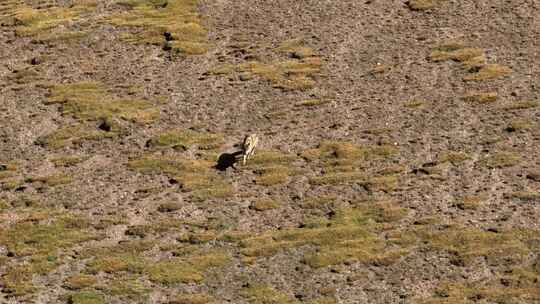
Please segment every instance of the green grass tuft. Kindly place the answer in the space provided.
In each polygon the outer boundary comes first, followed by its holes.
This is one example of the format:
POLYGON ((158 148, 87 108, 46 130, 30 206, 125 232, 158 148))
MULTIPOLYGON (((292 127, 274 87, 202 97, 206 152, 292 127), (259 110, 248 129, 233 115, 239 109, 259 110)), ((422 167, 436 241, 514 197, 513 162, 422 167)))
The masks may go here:
POLYGON ((103 295, 96 292, 88 291, 84 291, 76 293, 70 295, 69 302, 71 304, 104 304, 106 303, 104 298, 103 295))

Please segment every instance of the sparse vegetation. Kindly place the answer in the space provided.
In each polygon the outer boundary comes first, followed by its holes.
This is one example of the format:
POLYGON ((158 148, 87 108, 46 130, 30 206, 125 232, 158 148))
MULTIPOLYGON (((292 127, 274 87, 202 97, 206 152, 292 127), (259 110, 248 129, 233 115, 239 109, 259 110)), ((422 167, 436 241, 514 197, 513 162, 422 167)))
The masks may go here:
POLYGON ((192 192, 194 199, 198 201, 204 201, 211 198, 225 198, 231 196, 234 191, 231 185, 224 180, 212 168, 214 163, 203 160, 193 160, 182 158, 175 158, 151 156, 146 156, 131 161, 127 164, 132 168, 144 173, 165 174, 178 182, 184 191, 188 192, 192 192))
POLYGON ((530 129, 533 128, 533 124, 531 121, 522 119, 515 119, 517 120, 512 120, 509 125, 506 129, 506 131, 510 132, 514 132, 525 131, 530 129))
POLYGON ((16 256, 21 256, 36 255, 43 256, 54 255, 58 249, 72 246, 78 243, 94 239, 97 237, 86 229, 76 226, 79 224, 75 218, 71 216, 52 217, 54 214, 44 214, 46 218, 50 218, 51 222, 47 223, 31 222, 32 221, 18 223, 6 230, 0 232, 0 242, 5 245, 12 254, 16 256))
POLYGON ((256 284, 251 286, 250 286, 241 291, 241 295, 250 303, 259 304, 293 304, 298 302, 294 297, 281 292, 268 285, 256 284))
POLYGON ((86 160, 87 158, 88 157, 69 155, 61 155, 53 157, 49 160, 57 167, 69 167, 74 166, 86 160))
POLYGON ((243 75, 244 79, 248 80, 251 78, 244 75, 252 75, 269 82, 276 88, 287 90, 303 90, 311 88, 315 85, 314 77, 319 74, 323 65, 323 60, 319 57, 315 56, 313 51, 309 48, 293 44, 282 45, 278 50, 283 52, 290 53, 292 58, 286 60, 267 63, 256 61, 250 61, 236 65, 227 64, 216 67, 207 73, 217 75, 226 75, 234 73, 243 75))
POLYGON ((197 10, 198 0, 160 1, 135 0, 124 0, 120 2, 130 9, 110 16, 108 20, 111 24, 122 27, 134 27, 139 29, 134 33, 125 33, 122 37, 123 40, 134 43, 144 43, 158 45, 165 45, 172 50, 181 54, 194 55, 203 54, 209 49, 209 45, 207 41, 207 30, 202 26, 202 22, 197 10))
POLYGON ((453 226, 440 231, 435 231, 428 228, 422 228, 416 232, 418 238, 434 250, 443 250, 452 254, 455 256, 454 263, 460 265, 469 265, 475 258, 482 257, 486 259, 488 263, 495 264, 499 263, 503 260, 519 260, 525 258, 530 251, 526 243, 517 238, 511 231, 498 233, 472 228, 453 226))
POLYGON ((205 133, 195 131, 187 129, 182 130, 178 130, 170 131, 163 133, 152 139, 149 143, 151 146, 158 147, 171 147, 177 149, 186 149, 193 145, 197 145, 203 149, 212 149, 218 147, 223 141, 223 137, 217 134, 205 133))
POLYGON ((413 10, 422 11, 422 10, 426 10, 434 8, 439 5, 442 0, 411 0, 407 2, 408 6, 413 10))
POLYGON ((487 196, 483 195, 472 195, 468 196, 465 196, 461 198, 458 199, 455 205, 459 208, 463 210, 475 210, 479 208, 486 203, 487 199, 488 199, 487 196))
POLYGON ((492 168, 501 168, 513 166, 519 163, 521 159, 521 158, 517 153, 511 152, 497 152, 483 159, 483 162, 487 167, 492 168))
POLYGON ((509 2, 428 0, 392 1, 289 1, 108 0, 0 0, 0 116, 4 123, 0 129, 0 303, 148 303, 191 304, 241 303, 264 304, 326 304, 371 302, 438 303, 540 303, 540 234, 537 217, 540 200, 539 135, 535 45, 540 33, 530 29, 540 7, 509 2), (261 135, 260 149, 243 165, 238 138, 255 133, 261 135))
POLYGON ((488 103, 496 101, 498 97, 498 93, 496 92, 471 92, 462 98, 466 101, 471 102, 482 103, 480 104, 488 103))
POLYGON ((70 304, 104 304, 106 303, 104 299, 103 295, 96 292, 88 291, 83 291, 81 292, 75 293, 70 296, 69 301, 70 304))
POLYGON ((304 107, 313 107, 325 104, 329 102, 329 100, 323 99, 307 99, 296 103, 295 105, 297 106, 304 107))
POLYGON ((449 162, 453 164, 457 164, 465 161, 470 159, 470 157, 467 153, 461 152, 452 151, 448 151, 448 152, 441 153, 438 158, 438 162, 441 163, 449 162))
POLYGON ((74 180, 70 176, 63 174, 59 173, 61 174, 57 174, 48 176, 30 177, 26 179, 27 182, 34 183, 39 182, 49 186, 54 186, 71 183, 74 180))
POLYGON ((193 256, 186 259, 173 259, 156 263, 148 266, 144 271, 148 275, 150 280, 162 284, 167 285, 179 283, 201 282, 204 279, 203 272, 210 267, 218 267, 223 265, 228 261, 229 257, 225 254, 221 252, 209 253, 211 254, 193 256))
POLYGON ((36 143, 40 145, 56 149, 65 147, 71 145, 76 145, 88 140, 98 140, 117 137, 118 133, 112 132, 106 132, 95 127, 82 124, 77 125, 62 127, 51 133, 39 138, 36 143))
POLYGON ((265 233, 258 236, 246 238, 241 241, 242 253, 248 257, 271 256, 284 249, 300 247, 306 245, 312 245, 318 247, 317 251, 306 255, 305 262, 312 267, 322 267, 339 264, 348 261, 373 262, 396 258, 404 252, 388 251, 381 254, 380 250, 385 243, 374 235, 375 224, 374 218, 381 221, 395 220, 402 217, 395 205, 383 203, 374 208, 364 206, 360 209, 347 209, 339 210, 331 220, 323 220, 319 223, 314 222, 305 228, 297 228, 265 233))
POLYGON ((214 303, 213 298, 206 294, 182 294, 174 296, 171 300, 169 300, 168 304, 207 304, 214 303))
POLYGON ((75 1, 74 6, 68 7, 52 7, 38 9, 34 8, 27 4, 16 1, 9 1, 3 5, 3 9, 7 11, 12 23, 16 25, 15 30, 16 34, 21 37, 30 37, 38 41, 45 42, 57 39, 68 40, 83 35, 84 32, 67 30, 68 29, 59 30, 63 26, 68 25, 81 20, 82 15, 95 9, 97 1, 75 1))
MULTIPOLYGON (((60 104, 62 114, 66 115, 70 115, 83 120, 102 120, 106 123, 110 121, 114 118, 119 118, 139 123, 148 123, 155 119, 159 116, 159 112, 148 100, 128 99, 121 98, 109 93, 103 84, 96 82, 80 82, 76 83, 63 85, 56 85, 51 88, 51 93, 46 104, 60 104)), ((115 125, 108 128, 113 130, 115 125)))
POLYGON ((87 288, 92 286, 96 284, 97 283, 97 279, 93 276, 86 275, 82 274, 78 275, 76 275, 69 277, 66 281, 65 287, 72 290, 77 290, 87 288))
POLYGON ((505 195, 509 198, 518 200, 523 202, 527 202, 540 201, 540 192, 532 191, 517 191, 519 192, 514 192, 507 195, 505 195))
POLYGON ((502 106, 503 110, 522 110, 526 109, 535 108, 539 106, 540 104, 540 102, 536 101, 521 101, 505 105, 503 107, 502 106))
POLYGON ((496 64, 488 64, 481 67, 477 72, 462 78, 466 81, 481 81, 495 79, 506 76, 512 72, 510 68, 502 65, 496 64))
POLYGON ((267 186, 271 186, 287 182, 290 172, 289 168, 282 166, 275 166, 271 167, 267 167, 261 170, 260 169, 260 174, 256 179, 256 183, 260 185, 267 186))
MULTIPOLYGON (((418 302, 427 304, 458 303, 474 303, 476 299, 480 299, 495 303, 511 303, 518 302, 533 303, 539 300, 540 289, 529 282, 525 280, 519 280, 520 284, 516 286, 508 286, 506 283, 514 279, 516 275, 512 274, 510 275, 504 275, 498 280, 493 279, 486 282, 481 281, 460 283, 450 282, 444 282, 434 290, 434 294, 431 298, 418 302)), ((539 276, 536 274, 536 278, 539 276)))
POLYGON ((277 202, 271 199, 260 199, 258 200, 257 200, 251 204, 251 208, 258 211, 264 211, 279 208, 280 206, 281 205, 277 202))
POLYGON ((452 60, 460 62, 470 62, 471 60, 480 61, 480 59, 475 59, 479 57, 484 59, 485 61, 484 50, 477 48, 469 48, 467 47, 459 48, 445 44, 436 50, 431 53, 430 58, 431 60, 436 62, 441 61, 445 61, 452 60))

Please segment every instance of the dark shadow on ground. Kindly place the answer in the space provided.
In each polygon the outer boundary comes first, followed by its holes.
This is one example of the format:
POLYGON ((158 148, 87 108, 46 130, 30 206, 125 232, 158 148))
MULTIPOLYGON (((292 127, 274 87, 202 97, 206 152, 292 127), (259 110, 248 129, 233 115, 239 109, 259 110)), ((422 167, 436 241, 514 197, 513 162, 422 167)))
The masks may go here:
POLYGON ((237 156, 242 154, 242 151, 237 151, 233 153, 224 153, 220 155, 214 168, 221 171, 224 171, 231 167, 236 170, 235 166, 234 165, 237 161, 237 156))

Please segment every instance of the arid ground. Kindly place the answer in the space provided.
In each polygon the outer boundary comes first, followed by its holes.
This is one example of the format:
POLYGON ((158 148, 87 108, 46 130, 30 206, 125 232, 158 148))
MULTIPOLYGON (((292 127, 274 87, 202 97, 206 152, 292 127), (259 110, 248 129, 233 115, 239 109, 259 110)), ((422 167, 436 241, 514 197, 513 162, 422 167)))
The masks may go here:
POLYGON ((64 303, 81 304, 126 303, 214 304, 461 303, 540 303, 540 2, 533 0, 272 0, 2 0, 0 10, 0 303, 64 303), (233 159, 245 135, 256 132, 261 139, 255 154, 245 165, 233 159))

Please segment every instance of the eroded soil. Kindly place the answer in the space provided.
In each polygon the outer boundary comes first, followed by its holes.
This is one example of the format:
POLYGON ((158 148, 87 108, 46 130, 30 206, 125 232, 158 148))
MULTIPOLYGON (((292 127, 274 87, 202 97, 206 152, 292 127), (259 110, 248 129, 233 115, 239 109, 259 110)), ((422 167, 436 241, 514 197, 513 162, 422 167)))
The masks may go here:
POLYGON ((540 303, 540 205, 540 83, 540 5, 535 1, 461 1, 427 0, 405 1, 113 0, 24 1, 10 0, 0 2, 0 189, 0 303, 240 303, 280 304, 285 303, 540 303), (259 133, 260 145, 248 164, 228 164, 246 134, 259 133))

